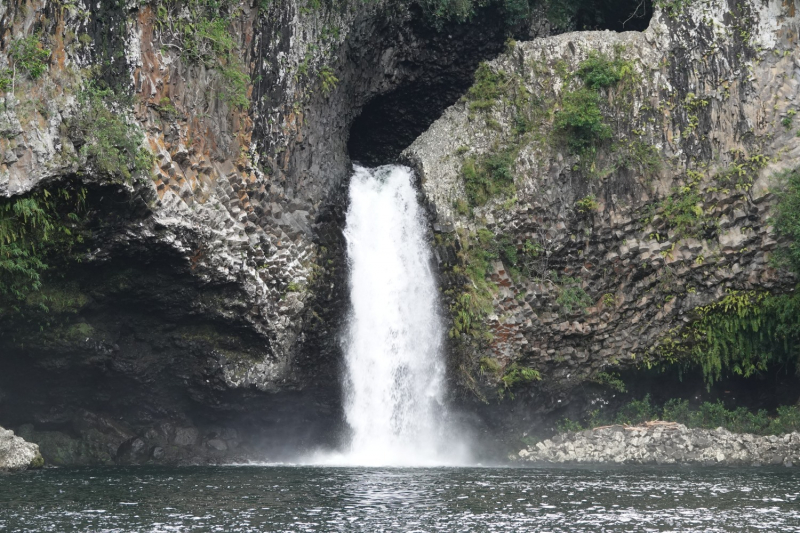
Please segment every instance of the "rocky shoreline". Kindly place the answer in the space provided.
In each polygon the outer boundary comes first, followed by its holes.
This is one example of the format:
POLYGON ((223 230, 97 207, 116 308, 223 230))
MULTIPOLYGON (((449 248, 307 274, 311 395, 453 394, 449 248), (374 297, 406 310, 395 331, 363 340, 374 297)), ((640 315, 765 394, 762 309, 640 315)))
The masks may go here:
POLYGON ((15 435, 13 431, 0 427, 0 472, 11 472, 39 468, 44 465, 44 460, 40 454, 38 445, 26 441, 22 438, 15 435))
POLYGON ((617 425, 601 427, 583 431, 564 433, 519 451, 517 460, 534 463, 549 464, 680 464, 704 466, 721 465, 725 466, 800 465, 800 432, 767 436, 733 433, 722 428, 712 429, 691 429, 681 424, 664 422, 649 422, 638 426, 617 425))

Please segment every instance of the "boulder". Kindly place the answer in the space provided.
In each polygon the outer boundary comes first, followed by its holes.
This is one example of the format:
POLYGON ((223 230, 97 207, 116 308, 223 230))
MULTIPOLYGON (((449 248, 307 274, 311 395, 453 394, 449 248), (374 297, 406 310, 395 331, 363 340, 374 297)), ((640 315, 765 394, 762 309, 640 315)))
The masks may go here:
POLYGON ((29 469, 39 468, 44 465, 44 461, 39 451, 38 445, 26 441, 20 437, 16 436, 13 431, 0 427, 0 471, 23 471, 29 469))

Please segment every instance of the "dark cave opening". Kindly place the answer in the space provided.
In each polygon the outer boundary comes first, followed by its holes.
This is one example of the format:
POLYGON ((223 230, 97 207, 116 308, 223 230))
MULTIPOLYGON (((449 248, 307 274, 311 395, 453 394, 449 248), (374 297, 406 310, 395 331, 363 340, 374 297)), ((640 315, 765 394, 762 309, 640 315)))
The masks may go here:
POLYGON ((577 31, 608 30, 617 32, 634 31, 644 31, 648 28, 653 12, 653 0, 627 0, 621 1, 607 0, 601 1, 589 0, 575 2, 570 26, 577 31))
MULTIPOLYGON (((414 38, 425 41, 422 54, 403 66, 413 73, 402 85, 391 91, 377 96, 365 105, 350 127, 347 149, 351 160, 369 166, 395 162, 402 151, 420 135, 469 89, 474 80, 474 73, 480 62, 494 57, 502 51, 506 36, 524 40, 539 37, 532 33, 531 26, 522 24, 510 25, 501 8, 490 6, 479 11, 469 23, 447 25, 441 29, 432 28, 425 20, 425 16, 420 10, 413 26, 414 38)), ((563 13, 555 13, 551 5, 548 18, 560 18, 565 21, 559 28, 581 30, 644 31, 649 25, 653 7, 652 0, 627 0, 620 2, 613 1, 579 0, 566 6, 563 13)))
POLYGON ((419 42, 419 53, 404 60, 399 67, 408 74, 405 82, 393 90, 379 95, 366 104, 351 125, 347 147, 350 158, 357 163, 373 166, 396 161, 400 153, 469 88, 473 81, 473 74, 480 62, 495 56, 502 50, 508 28, 503 15, 497 7, 491 6, 481 9, 471 21, 459 24, 451 23, 440 29, 431 26, 422 10, 412 6, 413 19, 407 38, 419 42))

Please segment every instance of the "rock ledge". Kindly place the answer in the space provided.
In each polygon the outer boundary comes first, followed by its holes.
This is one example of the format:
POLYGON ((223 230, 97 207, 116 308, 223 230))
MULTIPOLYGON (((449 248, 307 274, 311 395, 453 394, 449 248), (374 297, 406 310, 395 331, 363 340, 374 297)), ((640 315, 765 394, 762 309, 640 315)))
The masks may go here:
POLYGON ((39 468, 44 465, 44 461, 39 451, 38 445, 26 441, 20 437, 14 435, 14 432, 0 427, 0 472, 7 471, 23 471, 29 468, 39 468))
POLYGON ((577 432, 567 432, 518 452, 519 459, 527 462, 557 464, 604 464, 670 464, 748 466, 773 465, 793 466, 800 463, 800 433, 796 432, 778 436, 764 436, 732 433, 722 428, 714 430, 688 428, 682 424, 662 422, 649 422, 642 425, 632 426, 615 425, 577 432))

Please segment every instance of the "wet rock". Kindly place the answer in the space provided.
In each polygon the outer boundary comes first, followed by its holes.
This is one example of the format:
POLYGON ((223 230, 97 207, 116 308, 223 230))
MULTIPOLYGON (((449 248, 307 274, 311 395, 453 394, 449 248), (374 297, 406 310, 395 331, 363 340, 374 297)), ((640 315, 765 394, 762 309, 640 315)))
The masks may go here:
POLYGON ((22 438, 14 435, 14 432, 0 427, 0 472, 5 471, 22 471, 32 468, 39 468, 44 465, 44 461, 37 445, 26 441, 22 438))
POLYGON ((199 437, 199 433, 197 429, 192 427, 180 427, 175 429, 175 435, 173 439, 173 444, 177 446, 191 446, 195 445, 199 437))
POLYGON ((207 446, 212 449, 218 451, 227 451, 228 447, 224 440, 218 439, 211 439, 207 442, 207 446))
POLYGON ((123 443, 119 448, 116 458, 116 462, 120 464, 139 464, 147 461, 148 457, 148 449, 144 440, 138 437, 135 437, 123 443))

